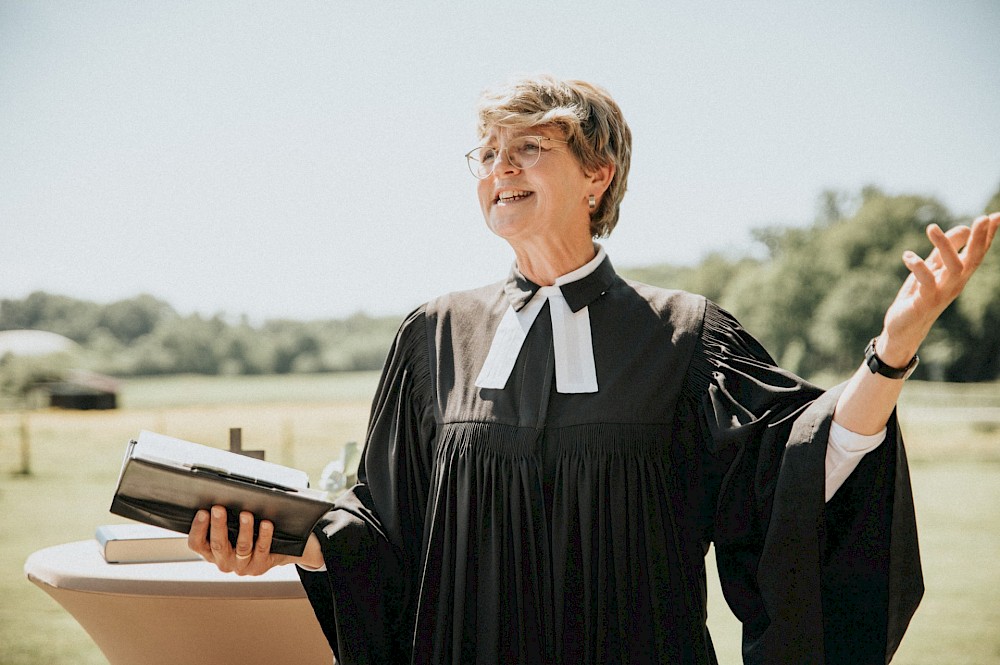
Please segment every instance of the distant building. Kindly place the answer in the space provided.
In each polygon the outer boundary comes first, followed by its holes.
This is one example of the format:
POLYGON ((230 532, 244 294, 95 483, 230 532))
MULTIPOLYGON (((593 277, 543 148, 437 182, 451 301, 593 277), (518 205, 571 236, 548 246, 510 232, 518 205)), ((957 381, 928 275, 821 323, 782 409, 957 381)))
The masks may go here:
POLYGON ((70 370, 61 381, 40 384, 37 388, 48 394, 48 405, 52 407, 85 410, 104 410, 117 408, 117 397, 119 390, 119 381, 107 376, 82 370, 70 370))
POLYGON ((36 408, 49 406, 70 409, 116 409, 119 389, 119 382, 111 377, 80 369, 55 369, 70 363, 79 346, 70 339, 52 332, 35 330, 0 331, 0 360, 9 357, 30 359, 26 362, 38 365, 29 383, 24 387, 29 405, 36 408), (46 362, 47 359, 63 357, 58 363, 46 362))

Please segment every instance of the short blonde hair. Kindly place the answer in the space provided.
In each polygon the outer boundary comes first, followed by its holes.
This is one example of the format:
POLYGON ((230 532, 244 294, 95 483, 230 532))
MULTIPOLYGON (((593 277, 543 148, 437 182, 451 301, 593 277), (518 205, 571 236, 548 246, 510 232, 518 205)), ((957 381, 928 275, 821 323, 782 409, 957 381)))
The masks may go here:
POLYGON ((478 108, 478 134, 484 139, 494 127, 521 129, 545 125, 555 126, 563 130, 571 149, 586 172, 611 164, 615 167, 614 175, 598 206, 591 214, 590 230, 594 238, 607 237, 618 222, 620 205, 625 193, 631 153, 631 133, 618 105, 604 89, 581 80, 561 80, 549 75, 534 75, 517 78, 499 87, 488 89, 482 94, 478 108))

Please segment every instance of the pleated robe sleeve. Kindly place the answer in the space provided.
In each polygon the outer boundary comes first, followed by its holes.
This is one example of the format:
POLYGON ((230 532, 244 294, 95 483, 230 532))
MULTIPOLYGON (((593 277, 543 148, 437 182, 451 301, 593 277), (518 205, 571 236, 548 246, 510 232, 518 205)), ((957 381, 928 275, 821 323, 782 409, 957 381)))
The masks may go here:
POLYGON ((315 529, 322 548, 327 571, 311 572, 299 569, 300 578, 337 661, 342 665, 358 663, 407 663, 410 659, 423 527, 435 426, 424 311, 421 307, 404 320, 388 356, 373 405, 359 475, 359 483, 339 498, 334 509, 320 520, 315 529))
POLYGON ((763 348, 726 312, 708 303, 698 352, 694 354, 683 398, 699 416, 707 485, 718 487, 712 530, 721 584, 728 603, 743 625, 743 653, 746 664, 808 663, 814 665, 885 663, 891 659, 923 592, 914 513, 905 454, 895 415, 889 420, 886 441, 864 459, 828 504, 824 502, 825 454, 834 408, 843 386, 824 392, 776 366, 763 348))

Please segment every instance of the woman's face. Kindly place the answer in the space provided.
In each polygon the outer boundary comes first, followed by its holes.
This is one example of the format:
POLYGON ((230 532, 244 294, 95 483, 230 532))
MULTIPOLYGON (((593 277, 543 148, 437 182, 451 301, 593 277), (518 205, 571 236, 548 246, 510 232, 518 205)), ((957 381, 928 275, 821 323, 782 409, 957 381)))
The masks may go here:
POLYGON ((478 183, 478 196, 485 220, 491 231, 512 243, 537 241, 547 239, 556 240, 577 234, 590 238, 588 194, 595 192, 591 177, 586 174, 566 143, 554 141, 541 141, 541 153, 535 165, 525 169, 516 168, 508 161, 505 149, 510 141, 523 136, 543 136, 561 141, 565 140, 561 130, 552 126, 539 126, 523 130, 493 129, 482 144, 498 149, 494 171, 478 183))

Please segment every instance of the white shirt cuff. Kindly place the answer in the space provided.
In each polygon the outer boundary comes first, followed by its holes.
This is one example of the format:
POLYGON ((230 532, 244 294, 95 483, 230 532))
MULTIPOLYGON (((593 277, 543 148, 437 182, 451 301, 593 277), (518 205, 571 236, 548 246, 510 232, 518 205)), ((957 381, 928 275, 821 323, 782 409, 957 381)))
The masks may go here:
POLYGON ((829 501, 843 484, 860 462, 864 455, 878 447, 886 437, 887 428, 874 435, 864 435, 858 434, 832 421, 830 430, 825 461, 825 501, 829 501))
POLYGON ((313 568, 297 563, 296 565, 301 569, 307 572, 311 572, 315 573, 322 572, 326 572, 327 570, 325 564, 317 568, 313 568))

